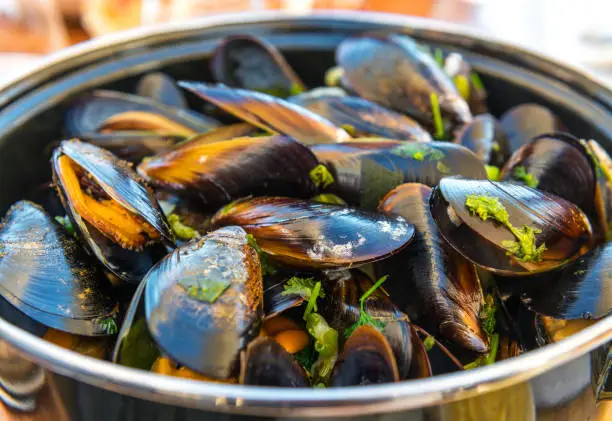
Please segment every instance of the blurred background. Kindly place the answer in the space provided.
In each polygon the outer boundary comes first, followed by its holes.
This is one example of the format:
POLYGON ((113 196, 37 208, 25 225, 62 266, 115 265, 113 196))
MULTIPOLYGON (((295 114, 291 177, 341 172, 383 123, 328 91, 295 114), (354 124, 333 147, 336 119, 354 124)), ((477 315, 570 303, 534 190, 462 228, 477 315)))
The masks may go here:
POLYGON ((347 0, 76 0, 0 0, 0 52, 3 65, 0 71, 0 77, 5 78, 21 71, 46 54, 87 39, 124 29, 170 21, 180 21, 196 16, 248 10, 271 10, 306 11, 318 9, 341 9, 386 12, 433 18, 466 25, 516 43, 521 44, 575 64, 582 64, 603 75, 612 78, 612 27, 609 23, 612 1, 607 0, 347 0))

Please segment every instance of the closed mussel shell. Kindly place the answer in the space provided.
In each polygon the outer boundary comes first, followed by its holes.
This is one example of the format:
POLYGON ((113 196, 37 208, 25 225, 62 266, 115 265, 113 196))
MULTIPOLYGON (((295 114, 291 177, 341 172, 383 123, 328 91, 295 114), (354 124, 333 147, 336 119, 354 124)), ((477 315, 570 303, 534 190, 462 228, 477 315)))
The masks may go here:
POLYGON ((480 353, 487 352, 488 340, 480 324, 480 310, 484 300, 474 266, 457 253, 444 241, 429 211, 429 198, 432 190, 427 186, 415 183, 407 183, 393 190, 382 200, 379 209, 386 214, 402 216, 415 226, 415 237, 411 245, 396 256, 376 264, 376 273, 390 276, 384 284, 396 304, 416 323, 424 327, 435 335, 441 335, 446 339, 464 348, 480 353))
POLYGON ((201 199, 207 205, 222 205, 241 197, 264 194, 308 197, 316 193, 316 187, 310 176, 310 172, 318 165, 318 161, 309 149, 293 139, 282 136, 270 137, 244 137, 211 143, 195 139, 185 143, 169 152, 146 160, 138 166, 138 171, 149 183, 158 188, 201 199))
POLYGON ((178 248, 163 259, 149 272, 143 281, 146 285, 144 294, 146 319, 151 334, 160 348, 176 362, 200 373, 218 379, 226 379, 238 373, 239 354, 258 333, 263 314, 263 289, 261 269, 257 253, 248 243, 246 232, 238 227, 225 227, 207 235, 200 240, 187 243, 178 248))
POLYGON ((308 387, 307 375, 301 365, 296 361, 292 355, 288 352, 276 341, 272 338, 268 337, 261 337, 252 341, 247 348, 242 363, 240 379, 240 384, 251 385, 281 387, 308 387))
POLYGON ((145 75, 140 79, 136 88, 136 92, 139 96, 148 97, 161 104, 162 104, 180 109, 187 109, 188 107, 187 102, 183 93, 177 85, 175 80, 167 74, 159 72, 153 72, 145 75))
POLYGON ((467 148, 476 154, 485 164, 496 166, 500 168, 505 164, 510 155, 510 150, 508 140, 498 120, 490 114, 482 114, 474 117, 472 121, 464 125, 457 135, 455 142, 467 148))
POLYGON ((215 49, 211 62, 211 70, 216 81, 227 86, 263 92, 275 96, 283 98, 300 93, 307 89, 275 46, 258 37, 250 35, 233 35, 223 39, 215 49))
POLYGON ((167 221, 155 197, 127 162, 121 161, 109 152, 96 146, 75 140, 62 142, 53 154, 52 161, 54 180, 65 208, 79 234, 94 254, 109 270, 121 279, 131 282, 138 282, 153 264, 154 252, 151 247, 164 243, 169 246, 174 245, 174 238, 167 221))
POLYGON ((401 217, 387 217, 383 215, 345 207, 283 197, 259 197, 251 199, 239 200, 221 209, 212 219, 213 226, 238 225, 254 236, 259 246, 269 256, 272 261, 285 266, 310 269, 329 268, 346 268, 379 260, 398 252, 410 242, 414 232, 413 227, 401 217))
POLYGON ((318 160, 327 166, 334 176, 335 182, 329 186, 329 191, 335 193, 350 204, 367 209, 376 209, 380 200, 391 190, 401 184, 412 182, 421 183, 432 187, 437 185, 443 177, 458 175, 475 179, 487 179, 487 174, 483 162, 472 152, 463 146, 445 142, 404 142, 382 139, 362 139, 335 145, 316 145, 311 148, 318 160))
POLYGON ((511 152, 514 152, 534 138, 547 133, 553 133, 561 129, 561 126, 557 116, 553 114, 551 110, 541 105, 532 103, 524 103, 516 106, 506 111, 501 117, 500 121, 503 128, 508 137, 511 152))
POLYGON ((20 201, 12 206, 3 221, 0 231, 0 295, 14 306, 33 319, 46 326, 74 334, 92 336, 114 334, 114 329, 118 306, 110 291, 108 281, 93 259, 82 249, 77 240, 58 224, 40 207, 32 202, 20 201))
POLYGON ((150 132, 134 131, 121 131, 123 132, 101 133, 91 133, 80 138, 81 141, 87 142, 110 151, 119 158, 134 163, 139 163, 143 158, 170 150, 176 144, 186 139, 183 135, 170 135, 158 134, 150 132))
POLYGON ((485 269, 502 275, 521 276, 553 269, 562 266, 587 250, 592 236, 591 226, 585 214, 575 205, 557 196, 514 183, 445 178, 433 192, 430 201, 430 210, 441 234, 451 246, 469 260, 485 269), (516 243, 516 238, 508 228, 491 219, 484 220, 476 215, 472 215, 466 206, 466 201, 469 196, 497 199, 507 212, 509 222, 517 229, 534 229, 536 247, 546 246, 540 261, 534 260, 524 261, 510 254, 503 244, 516 243))

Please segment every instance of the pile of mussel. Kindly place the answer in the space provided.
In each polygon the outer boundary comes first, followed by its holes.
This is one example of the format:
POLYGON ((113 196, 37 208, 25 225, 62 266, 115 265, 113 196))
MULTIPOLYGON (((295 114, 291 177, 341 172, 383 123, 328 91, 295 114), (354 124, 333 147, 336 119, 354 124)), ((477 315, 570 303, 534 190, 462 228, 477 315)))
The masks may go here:
POLYGON ((250 35, 229 36, 218 44, 210 61, 215 83, 176 81, 162 72, 144 75, 132 93, 98 90, 76 96, 66 110, 65 139, 56 144, 51 157, 52 181, 9 208, 0 228, 0 292, 4 316, 55 344, 89 356, 156 373, 206 381, 280 387, 336 387, 396 382, 485 366, 560 340, 612 312, 612 159, 596 141, 573 137, 550 109, 538 104, 519 104, 497 118, 488 112, 486 86, 460 53, 429 49, 400 33, 370 33, 343 40, 336 50, 337 65, 320 78, 328 85, 310 90, 272 44, 250 35))

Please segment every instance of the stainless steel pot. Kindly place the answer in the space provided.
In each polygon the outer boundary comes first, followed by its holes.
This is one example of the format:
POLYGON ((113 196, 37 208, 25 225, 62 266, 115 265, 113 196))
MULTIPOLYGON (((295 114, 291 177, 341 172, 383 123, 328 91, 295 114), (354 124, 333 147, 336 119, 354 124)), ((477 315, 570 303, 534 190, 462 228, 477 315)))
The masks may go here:
MULTIPOLYGON (((48 178, 48 158, 44 146, 61 137, 63 105, 70 94, 101 86, 130 91, 139 73, 161 68, 178 78, 208 79, 206 60, 217 39, 230 33, 257 32, 282 49, 298 72, 312 86, 320 83, 323 70, 333 64, 333 49, 345 36, 371 29, 393 29, 407 33, 424 42, 461 51, 479 71, 493 98, 492 111, 498 114, 518 102, 537 101, 553 108, 571 131, 580 136, 596 138, 612 151, 612 90, 591 75, 533 53, 446 24, 392 15, 356 13, 326 13, 306 16, 253 13, 212 17, 180 24, 140 29, 97 40, 62 51, 28 74, 0 87, 0 209, 2 213, 29 188, 48 178)), ((507 361, 476 370, 395 384, 322 390, 294 390, 212 384, 156 375, 80 356, 45 342, 6 305, 0 307, 0 335, 27 357, 55 374, 61 395, 74 420, 174 420, 219 418, 218 412, 279 417, 363 416, 404 410, 397 419, 489 419, 483 409, 493 410, 497 419, 545 419, 561 412, 573 420, 592 416, 597 399, 611 398, 608 373, 612 364, 612 316, 567 339, 507 361), (459 418, 453 415, 462 411, 473 418, 459 418)))

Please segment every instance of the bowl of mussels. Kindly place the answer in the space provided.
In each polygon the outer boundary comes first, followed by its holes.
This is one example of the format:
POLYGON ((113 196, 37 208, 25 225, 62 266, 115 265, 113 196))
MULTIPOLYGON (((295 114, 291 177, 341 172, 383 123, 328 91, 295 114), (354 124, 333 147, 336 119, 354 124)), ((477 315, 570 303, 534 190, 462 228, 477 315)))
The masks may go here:
POLYGON ((611 337, 612 283, 612 92, 587 75, 523 50, 429 23, 384 15, 343 15, 294 18, 275 15, 214 21, 142 31, 77 47, 3 89, 0 95, 0 201, 4 214, 0 230, 0 335, 34 361, 71 381, 90 383, 111 402, 117 398, 157 400, 169 405, 260 414, 350 414, 417 408, 477 396, 479 384, 491 391, 553 373, 604 350, 604 368, 589 363, 587 371, 599 382, 590 392, 597 398, 608 397, 605 355, 611 337))

